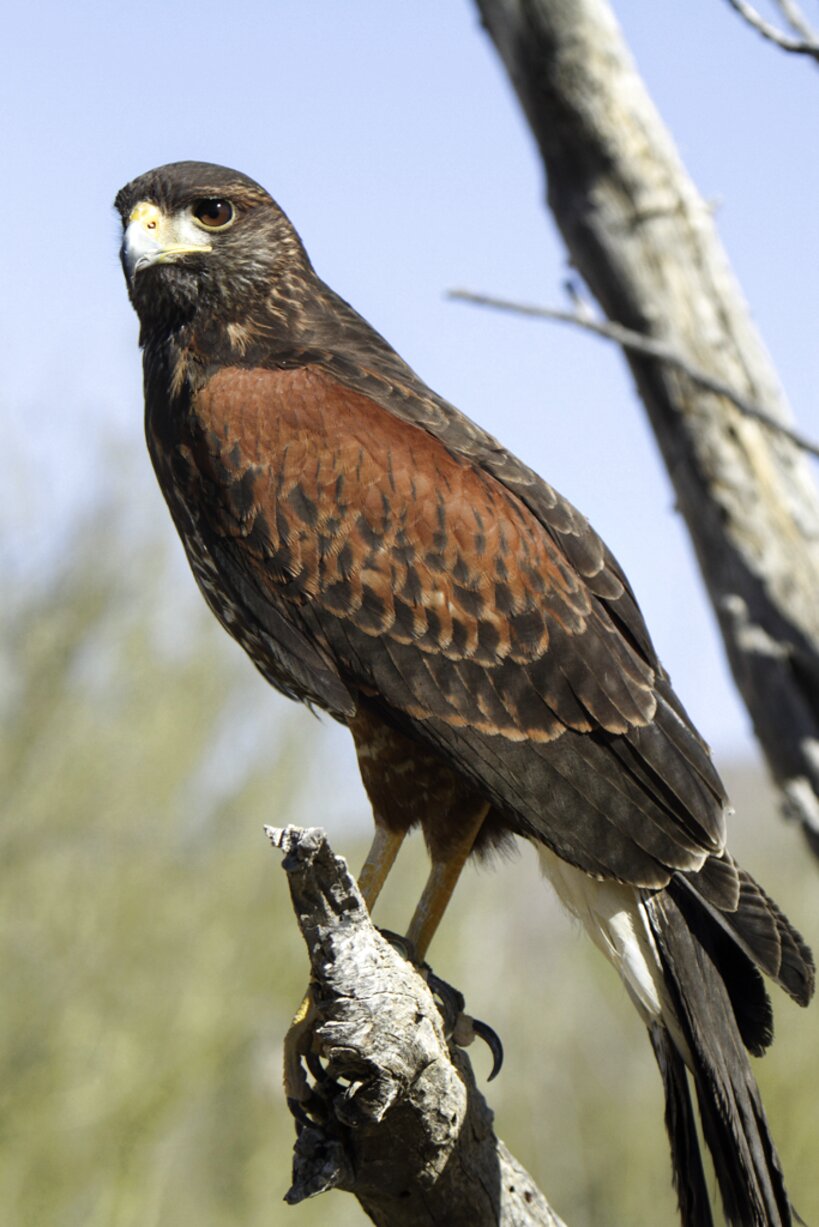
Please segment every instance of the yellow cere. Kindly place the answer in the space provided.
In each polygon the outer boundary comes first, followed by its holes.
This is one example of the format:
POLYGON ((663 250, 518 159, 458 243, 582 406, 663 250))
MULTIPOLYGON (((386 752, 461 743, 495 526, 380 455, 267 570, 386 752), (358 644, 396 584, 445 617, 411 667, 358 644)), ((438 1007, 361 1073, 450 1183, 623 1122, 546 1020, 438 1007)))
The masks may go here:
POLYGON ((129 222, 142 222, 146 229, 155 229, 161 215, 160 210, 155 204, 143 201, 137 204, 129 216, 129 222))

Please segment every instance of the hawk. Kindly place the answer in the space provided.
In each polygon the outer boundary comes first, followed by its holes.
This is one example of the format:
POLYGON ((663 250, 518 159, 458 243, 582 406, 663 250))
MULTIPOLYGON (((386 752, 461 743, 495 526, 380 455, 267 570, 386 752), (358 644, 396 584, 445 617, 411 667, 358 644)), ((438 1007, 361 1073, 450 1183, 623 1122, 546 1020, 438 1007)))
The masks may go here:
POLYGON ((708 753, 659 663, 634 595, 618 563, 582 515, 502 445, 429 389, 378 333, 318 277, 290 220, 263 188, 243 174, 215 165, 184 161, 154 169, 122 188, 115 201, 124 227, 121 257, 143 349, 147 445, 162 490, 205 601, 271 684, 287 696, 320 708, 349 727, 375 816, 376 834, 360 880, 371 907, 408 829, 422 826, 432 870, 407 934, 422 958, 467 857, 516 835, 532 841, 561 900, 617 969, 648 1030, 664 1084, 675 1183, 684 1224, 705 1227, 713 1217, 697 1141, 694 1095, 729 1222, 744 1227, 791 1223, 793 1213, 746 1052, 761 1055, 772 1039, 772 1013, 761 972, 805 1005, 815 984, 811 952, 777 906, 725 850, 725 791, 708 753))

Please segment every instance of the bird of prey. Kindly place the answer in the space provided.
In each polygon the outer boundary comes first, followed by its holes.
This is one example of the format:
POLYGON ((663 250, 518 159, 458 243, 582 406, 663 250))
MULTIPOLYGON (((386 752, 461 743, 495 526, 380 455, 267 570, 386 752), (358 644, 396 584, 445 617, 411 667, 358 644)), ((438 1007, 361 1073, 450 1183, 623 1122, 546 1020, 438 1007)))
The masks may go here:
POLYGON ((746 1051, 761 1055, 772 1039, 771 1009, 761 972, 805 1005, 815 983, 811 951, 775 904, 725 849, 725 791, 708 753, 659 663, 631 588, 613 556, 582 515, 502 445, 428 388, 376 331, 318 277, 290 220, 262 187, 241 173, 211 164, 180 162, 151 171, 122 188, 115 201, 124 227, 121 256, 143 348, 147 443, 156 474, 200 588, 212 611, 276 689, 323 710, 350 727, 377 830, 360 882, 371 907, 407 830, 420 823, 431 857, 431 873, 408 933, 422 958, 467 856, 516 835, 534 842, 559 897, 617 969, 649 1032, 667 1096, 666 1118, 681 1216, 687 1227, 705 1227, 714 1221, 697 1141, 695 1099, 729 1223, 744 1227, 791 1223, 793 1213, 746 1051))

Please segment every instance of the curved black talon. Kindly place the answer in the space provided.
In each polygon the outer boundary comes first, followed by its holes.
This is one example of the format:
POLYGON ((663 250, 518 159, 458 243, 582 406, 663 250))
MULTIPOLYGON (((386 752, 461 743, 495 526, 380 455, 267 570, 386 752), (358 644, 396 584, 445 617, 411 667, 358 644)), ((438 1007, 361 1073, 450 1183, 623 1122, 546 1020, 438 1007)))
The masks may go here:
POLYGON ((302 1058, 308 1070, 314 1079, 316 1083, 321 1084, 329 1081, 329 1076, 320 1058, 316 1053, 308 1052, 302 1058))
POLYGON ((458 1019, 464 1014, 465 1006, 465 1000, 463 994, 456 988, 440 978, 425 963, 420 969, 438 1006, 443 1018, 447 1037, 451 1036, 457 1027, 458 1019))
POLYGON ((493 1062, 492 1069, 488 1077, 487 1081, 491 1082, 501 1071, 504 1059, 504 1052, 502 1042, 496 1031, 487 1024, 477 1019, 472 1019, 472 1028, 474 1033, 482 1039, 488 1046, 492 1055, 493 1062))
POLYGON ((297 1126, 297 1132, 300 1133, 302 1128, 312 1126, 314 1123, 305 1110, 301 1102, 292 1097, 288 1096, 286 1100, 288 1109, 295 1121, 297 1126))
MULTIPOLYGON (((298 1134, 305 1127, 312 1127, 325 1124, 330 1115, 328 1102, 323 1095, 311 1091, 304 1101, 291 1096, 286 1097, 287 1106, 296 1124, 298 1134)), ((330 1082, 329 1078, 325 1074, 325 1082, 330 1082)))
POLYGON ((460 1046, 467 1046, 476 1035, 485 1042, 490 1050, 493 1062, 488 1081, 492 1081, 500 1072, 503 1064, 504 1054, 502 1042, 494 1029, 480 1020, 472 1018, 465 1013, 465 1000, 462 993, 427 969, 427 981, 443 1017, 446 1035, 460 1046))
POLYGON ((419 967, 426 966, 423 964, 419 964, 416 958, 414 944, 405 936, 384 928, 379 927, 377 930, 382 937, 407 961, 419 967))

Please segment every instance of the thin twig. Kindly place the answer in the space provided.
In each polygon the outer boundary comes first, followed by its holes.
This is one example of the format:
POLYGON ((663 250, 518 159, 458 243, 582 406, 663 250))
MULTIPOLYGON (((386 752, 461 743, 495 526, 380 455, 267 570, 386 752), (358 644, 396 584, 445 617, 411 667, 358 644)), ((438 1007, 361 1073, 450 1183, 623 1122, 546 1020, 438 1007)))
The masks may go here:
POLYGON ((819 33, 812 26, 795 0, 776 0, 777 5, 786 20, 794 31, 805 40, 810 42, 819 43, 819 33))
POLYGON ((798 432, 771 417, 765 410, 747 401, 728 385, 697 368, 665 343, 612 322, 595 319, 583 309, 574 311, 525 304, 464 290, 450 290, 447 295, 451 299, 528 316, 572 324, 618 344, 628 351, 651 357, 677 368, 702 387, 729 400, 745 415, 781 435, 813 457, 819 459, 819 446, 798 432))
MULTIPOLYGON (((795 38, 782 32, 766 20, 745 0, 728 0, 729 4, 738 12, 747 23, 765 38, 784 50, 796 54, 806 55, 819 61, 819 43, 813 38, 795 38)), ((802 28, 798 11, 790 4, 791 13, 785 13, 787 19, 794 28, 802 28)))

